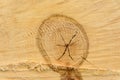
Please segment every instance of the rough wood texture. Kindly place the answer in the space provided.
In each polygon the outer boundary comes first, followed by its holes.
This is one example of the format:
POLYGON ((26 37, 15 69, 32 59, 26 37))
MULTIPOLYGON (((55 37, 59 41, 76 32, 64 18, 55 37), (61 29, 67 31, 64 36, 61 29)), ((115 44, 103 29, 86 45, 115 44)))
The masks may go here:
POLYGON ((52 71, 46 66, 44 67, 45 62, 42 56, 39 51, 38 47, 36 46, 36 42, 38 29, 43 20, 49 17, 50 15, 55 14, 60 14, 68 16, 75 19, 78 23, 82 24, 88 36, 90 45, 89 46, 89 54, 87 58, 88 61, 95 65, 95 66, 92 65, 86 62, 79 68, 85 68, 81 71, 83 76, 83 80, 118 80, 120 79, 120 75, 118 74, 120 71, 120 49, 119 51, 120 45, 120 0, 51 0, 53 1, 47 0, 0 0, 0 67, 1 71, 0 72, 0 79, 3 80, 36 80, 59 80, 60 75, 52 71), (45 68, 46 71, 42 70, 45 68), (98 70, 100 71, 95 71, 98 70), (38 71, 40 72, 35 72, 38 71))

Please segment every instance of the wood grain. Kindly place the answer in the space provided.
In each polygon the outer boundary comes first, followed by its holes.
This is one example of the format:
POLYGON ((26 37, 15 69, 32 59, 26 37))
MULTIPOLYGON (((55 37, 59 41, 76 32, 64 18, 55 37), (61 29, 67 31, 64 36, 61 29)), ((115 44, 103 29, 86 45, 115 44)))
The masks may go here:
MULTIPOLYGON (((111 71, 120 72, 120 49, 119 51, 120 45, 120 0, 51 0, 53 1, 47 0, 0 0, 0 66, 15 65, 21 63, 25 63, 25 64, 33 62, 39 64, 45 64, 45 62, 42 56, 39 51, 38 47, 36 46, 37 32, 43 20, 47 18, 51 15, 54 14, 58 14, 70 16, 72 18, 73 18, 83 26, 88 36, 90 45, 89 46, 89 54, 87 60, 93 64, 96 66, 94 66, 86 62, 79 68, 81 68, 98 70, 99 68, 103 70, 111 71)), ((16 73, 12 72, 14 71, 10 72, 9 71, 5 73, 1 71, 0 74, 6 76, 0 76, 1 79, 8 80, 21 80, 28 79, 23 76, 24 71, 22 74, 23 78, 14 78, 14 79, 10 76, 8 75, 16 75, 16 73)), ((107 80, 105 79, 112 80, 119 80, 120 76, 115 77, 110 75, 110 76, 103 77, 100 73, 101 76, 96 78, 99 80, 107 80)), ((95 75, 92 76, 88 78, 88 76, 84 76, 82 77, 86 80, 96 80, 95 75)), ((33 77, 28 78, 33 80, 33 78, 36 80, 41 78, 34 78, 34 77, 34 72, 29 71, 25 73, 32 75, 33 73, 33 77)), ((43 74, 48 76, 48 75, 52 73, 48 71, 50 73, 48 74, 44 72, 40 73, 35 72, 35 75, 39 75, 43 76, 43 74)), ((59 77, 55 77, 54 80, 59 80, 59 77)), ((59 76, 58 74, 53 72, 54 75, 59 76)), ((86 73, 87 75, 87 69, 86 71, 85 69, 86 73)), ((44 80, 48 80, 46 79, 44 78, 44 80)))

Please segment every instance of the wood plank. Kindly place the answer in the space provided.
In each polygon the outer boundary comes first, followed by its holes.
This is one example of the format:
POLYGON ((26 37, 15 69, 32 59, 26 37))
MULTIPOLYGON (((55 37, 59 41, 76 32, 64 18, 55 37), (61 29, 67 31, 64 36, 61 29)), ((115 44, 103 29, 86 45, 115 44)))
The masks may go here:
MULTIPOLYGON (((66 15, 74 19, 80 24, 82 25, 86 32, 88 36, 89 42, 89 53, 87 59, 90 62, 96 66, 91 65, 87 62, 84 62, 80 67, 80 68, 91 69, 99 69, 111 71, 120 72, 120 49, 119 51, 120 44, 119 39, 120 41, 120 1, 118 0, 51 0, 53 1, 47 0, 0 0, 0 66, 15 65, 15 64, 24 63, 34 62, 38 64, 41 64, 46 63, 39 50, 37 45, 36 44, 36 39, 38 38, 37 33, 38 35, 38 29, 42 23, 42 21, 46 19, 50 16, 54 14, 66 15)), ((120 78, 120 77, 118 77, 114 79, 119 80, 120 78)), ((3 80, 11 80, 7 78, 3 80)), ((105 76, 102 80, 106 79, 106 77, 105 76)), ((87 76, 85 80, 89 79, 88 78, 87 76)), ((95 79, 91 77, 90 77, 90 79, 95 79)), ((1 74, 3 74, 2 71, 1 74)), ((29 73, 32 74, 32 72, 29 73)))

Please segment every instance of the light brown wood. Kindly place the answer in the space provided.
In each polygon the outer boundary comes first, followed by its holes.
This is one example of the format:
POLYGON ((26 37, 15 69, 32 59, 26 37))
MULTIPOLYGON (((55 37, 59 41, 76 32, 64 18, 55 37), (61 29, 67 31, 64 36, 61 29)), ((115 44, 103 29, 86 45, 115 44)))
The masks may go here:
POLYGON ((46 63, 40 52, 36 43, 38 29, 42 23, 42 21, 46 19, 50 16, 54 14, 66 15, 74 19, 80 24, 82 25, 86 32, 88 36, 89 42, 89 53, 87 59, 90 63, 86 61, 80 66, 81 72, 83 76, 83 80, 111 80, 109 79, 115 80, 119 80, 120 78, 120 49, 119 51, 120 45, 120 0, 51 0, 53 1, 47 0, 0 0, 0 67, 1 71, 0 72, 1 76, 0 77, 1 80, 22 80, 27 79, 31 80, 35 79, 36 80, 58 80, 60 79, 60 75, 56 73, 51 70, 45 65, 46 63), (102 76, 106 74, 110 75, 104 77, 102 76), (45 68, 45 72, 44 70, 39 70, 45 68), (95 65, 91 65, 91 64, 91 63, 95 65), (38 66, 37 68, 34 66, 38 66), (97 76, 95 75, 99 75, 99 77, 97 76), (94 71, 97 70, 99 71, 94 71), (5 71, 7 72, 2 72, 5 71), (38 71, 40 72, 35 72, 38 71))

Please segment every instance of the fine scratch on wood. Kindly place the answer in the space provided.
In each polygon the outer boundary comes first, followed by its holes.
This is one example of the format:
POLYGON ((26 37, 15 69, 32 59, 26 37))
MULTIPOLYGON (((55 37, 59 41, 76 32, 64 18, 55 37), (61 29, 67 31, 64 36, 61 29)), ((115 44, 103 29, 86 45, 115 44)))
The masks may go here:
POLYGON ((58 4, 56 5, 59 5, 64 4, 70 1, 71 0, 65 0, 61 2, 56 3, 58 4))

